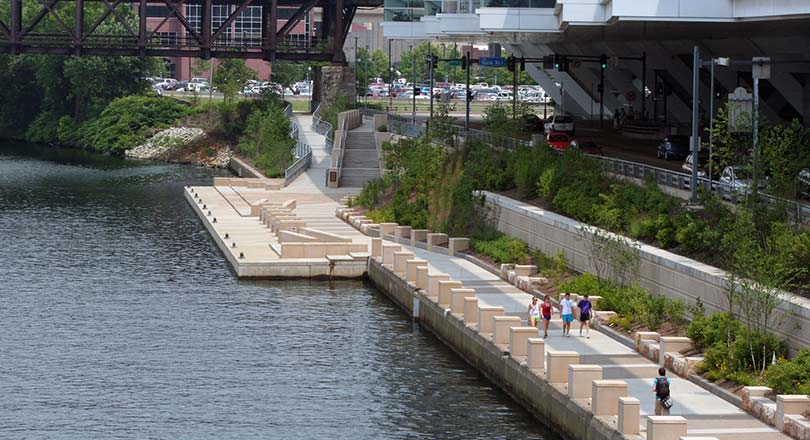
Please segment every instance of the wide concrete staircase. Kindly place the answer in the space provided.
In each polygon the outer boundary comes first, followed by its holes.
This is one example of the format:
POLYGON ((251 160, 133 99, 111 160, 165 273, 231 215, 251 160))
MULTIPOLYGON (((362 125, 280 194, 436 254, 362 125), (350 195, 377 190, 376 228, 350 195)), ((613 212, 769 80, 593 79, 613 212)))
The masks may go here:
POLYGON ((381 176, 377 151, 375 145, 374 132, 352 130, 348 132, 347 135, 343 158, 339 184, 340 187, 362 187, 367 181, 381 176))

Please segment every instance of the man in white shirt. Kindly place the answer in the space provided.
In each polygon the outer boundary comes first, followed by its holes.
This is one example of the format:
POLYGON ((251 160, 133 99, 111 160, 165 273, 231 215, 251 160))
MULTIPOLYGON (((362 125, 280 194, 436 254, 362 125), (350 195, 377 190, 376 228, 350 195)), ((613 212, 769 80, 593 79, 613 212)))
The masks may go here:
POLYGON ((560 303, 562 317, 563 323, 563 336, 570 336, 570 331, 571 323, 573 320, 573 309, 576 305, 574 301, 570 297, 570 293, 566 293, 563 300, 560 303))

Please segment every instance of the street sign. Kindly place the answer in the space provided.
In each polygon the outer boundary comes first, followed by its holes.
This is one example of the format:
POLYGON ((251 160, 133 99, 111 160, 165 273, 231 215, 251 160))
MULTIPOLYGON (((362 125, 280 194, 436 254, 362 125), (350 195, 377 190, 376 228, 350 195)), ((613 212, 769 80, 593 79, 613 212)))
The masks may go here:
POLYGON ((502 67, 506 66, 506 59, 502 57, 481 57, 479 60, 479 65, 487 67, 502 67))
POLYGON ((462 65, 462 61, 460 60, 450 60, 449 62, 449 66, 455 67, 459 67, 462 65))

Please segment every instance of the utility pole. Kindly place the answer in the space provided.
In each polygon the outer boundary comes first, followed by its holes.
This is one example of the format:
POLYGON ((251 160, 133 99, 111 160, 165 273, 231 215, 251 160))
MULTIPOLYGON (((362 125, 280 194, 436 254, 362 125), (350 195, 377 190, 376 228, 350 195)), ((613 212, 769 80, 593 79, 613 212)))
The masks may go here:
MULTIPOLYGON (((209 83, 209 102, 213 101, 212 100, 213 87, 214 77, 215 59, 211 58, 210 62, 209 83)), ((283 88, 282 90, 282 97, 283 95, 283 88)))
POLYGON ((641 106, 642 114, 642 118, 646 120, 646 92, 647 88, 646 85, 646 81, 647 65, 646 67, 647 58, 646 51, 642 53, 642 87, 641 100, 642 104, 641 106))
POLYGON ((513 56, 513 118, 517 118, 517 98, 518 92, 517 94, 518 84, 518 71, 519 67, 517 64, 517 60, 513 56))
POLYGON ((429 131, 430 123, 432 122, 433 114, 433 101, 434 95, 433 91, 434 81, 434 58, 432 54, 432 47, 429 41, 428 43, 429 71, 429 97, 430 101, 429 108, 429 117, 428 121, 426 125, 429 131))
POLYGON ((754 57, 752 60, 752 74, 754 83, 753 96, 753 142, 752 191, 757 192, 759 188, 759 159, 760 155, 759 138, 759 79, 770 79, 770 58, 764 57, 754 57))
POLYGON ((359 67, 358 62, 359 58, 358 53, 358 38, 356 35, 354 39, 355 45, 354 49, 355 59, 354 79, 355 85, 355 97, 356 97, 355 101, 357 102, 358 88, 359 90, 358 69, 359 67))
POLYGON ((393 78, 392 55, 392 43, 393 39, 388 39, 388 73, 389 71, 388 80, 389 102, 389 111, 393 104, 392 100, 393 78))
POLYGON ((693 76, 692 105, 692 110, 691 149, 693 161, 691 177, 691 189, 690 204, 694 205, 698 203, 697 188, 697 182, 698 181, 697 172, 698 168, 697 163, 699 144, 698 146, 698 121, 699 81, 699 70, 701 66, 700 54, 698 46, 694 46, 693 57, 693 76))
POLYGON ((465 130, 469 130, 470 114, 470 102, 471 98, 470 85, 470 72, 472 67, 472 63, 471 52, 468 50, 465 62, 466 64, 466 94, 465 98, 466 107, 465 130))
MULTIPOLYGON (((712 175, 713 133, 713 124, 714 102, 715 98, 714 93, 715 58, 711 58, 710 75, 710 98, 709 105, 710 103, 709 124, 709 159, 707 176, 709 183, 709 189, 711 190, 712 175)), ((693 167, 697 167, 697 158, 693 156, 693 167)))
POLYGON ((413 52, 413 48, 412 44, 409 48, 412 58, 412 86, 413 90, 412 97, 412 122, 415 126, 416 122, 415 120, 416 116, 416 89, 417 85, 416 80, 416 60, 415 53, 413 52))

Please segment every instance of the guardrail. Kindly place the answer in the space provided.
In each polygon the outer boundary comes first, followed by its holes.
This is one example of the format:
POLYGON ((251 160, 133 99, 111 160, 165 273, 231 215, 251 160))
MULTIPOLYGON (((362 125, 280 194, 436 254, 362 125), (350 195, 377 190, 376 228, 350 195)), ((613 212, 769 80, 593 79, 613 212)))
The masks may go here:
POLYGON ((325 136, 325 148, 327 152, 330 152, 334 146, 334 127, 327 121, 321 118, 320 113, 321 109, 321 105, 319 102, 312 116, 312 129, 318 133, 325 136))
MULTIPOLYGON (((640 163, 596 155, 587 155, 601 163, 605 170, 616 175, 640 179, 653 179, 659 186, 673 188, 687 191, 691 191, 691 175, 640 163)), ((491 145, 501 148, 514 149, 521 146, 531 146, 530 141, 497 135, 474 129, 465 130, 463 127, 451 126, 456 135, 479 140, 491 145)), ((414 137, 421 135, 425 131, 426 127, 424 123, 418 122, 414 124, 412 120, 403 116, 373 109, 362 108, 363 116, 372 116, 376 114, 386 114, 388 118, 390 131, 403 136, 414 137)), ((743 188, 736 188, 732 185, 719 181, 706 178, 698 178, 698 185, 716 192, 720 197, 735 204, 746 200, 751 191, 743 188)), ((810 205, 766 194, 760 193, 762 197, 770 203, 779 206, 785 206, 797 223, 803 223, 810 222, 810 205)))

